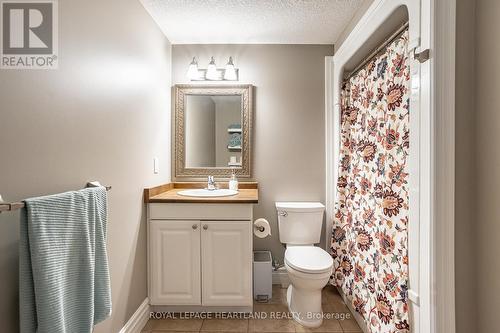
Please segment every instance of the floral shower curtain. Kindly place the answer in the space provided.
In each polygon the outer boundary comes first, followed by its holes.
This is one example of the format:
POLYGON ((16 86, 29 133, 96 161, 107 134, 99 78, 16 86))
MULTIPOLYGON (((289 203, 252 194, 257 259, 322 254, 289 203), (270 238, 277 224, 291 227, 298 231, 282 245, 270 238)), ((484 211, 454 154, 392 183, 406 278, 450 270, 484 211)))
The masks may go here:
POLYGON ((341 143, 337 197, 331 247, 334 264, 332 282, 342 289, 355 310, 362 316, 371 332, 409 332, 409 326, 407 297, 408 281, 408 262, 407 235, 409 195, 408 175, 409 133, 409 82, 408 31, 406 30, 388 45, 383 53, 377 56, 343 86, 341 100, 341 143))

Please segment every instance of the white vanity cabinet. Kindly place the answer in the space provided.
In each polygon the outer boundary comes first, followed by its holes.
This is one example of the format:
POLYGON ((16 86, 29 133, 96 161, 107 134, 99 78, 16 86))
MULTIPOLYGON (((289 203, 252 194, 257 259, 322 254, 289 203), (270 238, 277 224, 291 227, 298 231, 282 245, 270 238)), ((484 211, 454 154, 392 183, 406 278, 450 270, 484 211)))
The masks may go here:
POLYGON ((201 246, 200 221, 178 220, 151 220, 150 225, 150 300, 151 304, 178 305, 191 305, 200 304, 201 300, 201 246))
POLYGON ((202 223, 201 237, 202 277, 202 304, 210 306, 245 306, 252 303, 252 236, 251 221, 207 221, 202 223))
POLYGON ((149 296, 151 305, 169 306, 168 310, 179 311, 209 310, 214 307, 238 307, 252 309, 252 204, 186 203, 149 203, 148 208, 149 260, 149 296))

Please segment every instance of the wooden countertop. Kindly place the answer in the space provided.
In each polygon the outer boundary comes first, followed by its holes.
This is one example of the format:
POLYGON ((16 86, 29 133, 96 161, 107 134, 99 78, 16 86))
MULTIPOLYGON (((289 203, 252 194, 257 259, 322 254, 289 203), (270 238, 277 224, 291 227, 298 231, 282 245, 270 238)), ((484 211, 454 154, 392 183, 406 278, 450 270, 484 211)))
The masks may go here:
MULTIPOLYGON (((258 203, 258 183, 254 182, 239 182, 239 193, 233 196, 219 197, 191 197, 179 195, 178 192, 182 190, 204 188, 206 187, 206 183, 196 182, 178 182, 174 183, 170 183, 147 189, 144 190, 144 202, 147 203, 258 203)), ((228 188, 228 183, 217 183, 222 188, 228 188)))

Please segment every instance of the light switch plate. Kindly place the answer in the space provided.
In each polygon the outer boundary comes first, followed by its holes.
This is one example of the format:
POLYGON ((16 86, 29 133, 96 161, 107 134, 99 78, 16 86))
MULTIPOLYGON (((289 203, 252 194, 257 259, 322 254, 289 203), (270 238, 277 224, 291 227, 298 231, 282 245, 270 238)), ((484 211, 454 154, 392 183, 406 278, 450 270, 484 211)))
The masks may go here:
POLYGON ((157 157, 154 157, 153 160, 153 170, 154 174, 158 174, 159 172, 159 161, 157 157))

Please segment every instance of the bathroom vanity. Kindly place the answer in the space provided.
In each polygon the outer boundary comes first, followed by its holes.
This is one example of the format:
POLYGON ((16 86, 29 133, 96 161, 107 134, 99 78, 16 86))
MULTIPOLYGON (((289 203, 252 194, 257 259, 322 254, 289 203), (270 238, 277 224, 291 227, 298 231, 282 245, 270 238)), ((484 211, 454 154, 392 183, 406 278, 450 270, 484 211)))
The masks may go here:
MULTIPOLYGON (((144 197, 147 205, 148 223, 148 241, 149 293, 150 304, 164 311, 251 311, 253 302, 252 297, 252 268, 253 204, 258 202, 258 183, 242 183, 237 195, 222 197, 196 197, 179 195, 178 192, 188 189, 201 189, 207 185, 203 183, 172 183, 145 190, 144 197)), ((227 183, 220 186, 227 187, 227 183)))
POLYGON ((174 132, 172 147, 172 179, 187 181, 171 183, 145 190, 144 197, 147 205, 148 227, 148 259, 149 299, 154 311, 182 312, 187 311, 252 311, 253 205, 258 202, 258 187, 256 182, 240 182, 238 192, 228 189, 227 181, 232 174, 240 180, 251 178, 253 87, 249 85, 192 85, 175 85, 175 107, 172 113, 174 132), (220 179, 227 182, 216 184, 220 179))

